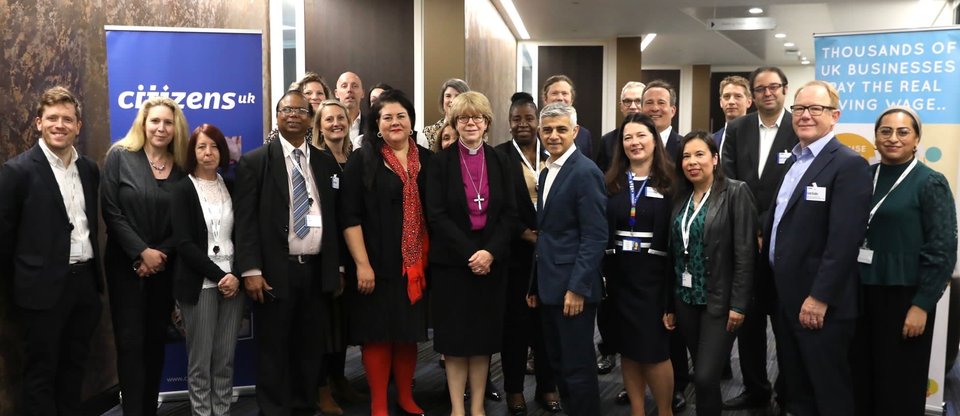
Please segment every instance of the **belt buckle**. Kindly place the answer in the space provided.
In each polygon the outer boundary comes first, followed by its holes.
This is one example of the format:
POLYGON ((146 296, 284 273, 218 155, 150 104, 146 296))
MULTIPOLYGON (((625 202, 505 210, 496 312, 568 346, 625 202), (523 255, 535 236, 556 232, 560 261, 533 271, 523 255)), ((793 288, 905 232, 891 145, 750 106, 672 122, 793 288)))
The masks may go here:
POLYGON ((295 256, 298 263, 302 265, 307 263, 307 260, 305 255, 297 255, 295 256))

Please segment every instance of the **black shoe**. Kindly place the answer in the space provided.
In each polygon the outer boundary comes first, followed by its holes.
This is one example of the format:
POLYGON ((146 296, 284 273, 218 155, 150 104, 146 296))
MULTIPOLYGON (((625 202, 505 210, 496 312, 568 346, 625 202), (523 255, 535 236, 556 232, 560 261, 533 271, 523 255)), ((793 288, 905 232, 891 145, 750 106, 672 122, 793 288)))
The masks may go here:
POLYGON ((674 412, 678 412, 684 408, 687 404, 685 396, 681 393, 675 393, 672 402, 672 408, 674 412))
POLYGON ((617 395, 615 401, 616 404, 621 405, 626 405, 630 404, 630 398, 625 389, 622 389, 617 395))
POLYGON ((508 405, 508 414, 511 416, 523 416, 527 415, 527 408, 525 403, 521 403, 513 405, 508 405))
POLYGON ((485 391, 485 395, 486 399, 499 402, 503 398, 501 393, 497 389, 488 377, 486 384, 485 391))
POLYGON ((541 407, 544 410, 548 411, 552 413, 558 413, 562 411, 562 407, 559 400, 548 400, 540 396, 536 396, 535 400, 541 407))
POLYGON ((398 404, 396 406, 397 415, 404 416, 425 416, 425 413, 413 413, 406 411, 403 407, 398 404))
POLYGON ((735 397, 723 402, 722 407, 723 410, 739 410, 761 408, 769 407, 770 402, 770 398, 747 394, 746 392, 743 392, 735 397))
POLYGON ((603 355, 598 359, 597 364, 598 374, 605 375, 603 374, 608 374, 612 371, 616 364, 616 356, 612 354, 610 355, 603 355))

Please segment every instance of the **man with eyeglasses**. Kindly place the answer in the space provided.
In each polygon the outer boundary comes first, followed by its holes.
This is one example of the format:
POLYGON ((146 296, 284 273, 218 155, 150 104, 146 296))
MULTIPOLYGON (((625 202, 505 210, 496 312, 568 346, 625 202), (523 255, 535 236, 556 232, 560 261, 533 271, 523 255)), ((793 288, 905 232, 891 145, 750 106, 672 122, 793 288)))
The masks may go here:
POLYGON ((859 278, 858 259, 860 245, 866 232, 872 180, 866 160, 835 138, 834 128, 840 118, 839 95, 832 85, 823 81, 811 81, 796 91, 792 108, 792 126, 800 142, 791 151, 786 173, 777 191, 770 213, 765 220, 761 256, 772 272, 778 303, 774 315, 779 362, 787 390, 786 411, 801 415, 854 415, 853 384, 848 356, 858 313, 859 278))
POLYGON ((285 93, 276 106, 276 115, 280 138, 242 156, 237 167, 236 191, 234 195, 237 267, 242 273, 245 291, 254 301, 254 331, 258 342, 257 401, 261 415, 315 414, 323 343, 319 329, 323 327, 323 294, 338 290, 340 282, 339 236, 336 213, 339 166, 333 158, 306 141, 305 136, 313 115, 312 107, 301 93, 295 90, 285 93))
MULTIPOLYGON (((628 81, 622 88, 620 96, 619 107, 621 114, 625 117, 630 114, 641 112, 642 102, 642 94, 646 84, 636 81, 628 81)), ((619 132, 619 128, 615 128, 601 137, 601 147, 598 152, 596 163, 602 172, 606 172, 612 160, 614 150, 614 146, 619 132)))
MULTIPOLYGON (((725 134, 722 147, 721 164, 725 174, 730 178, 746 182, 754 196, 759 221, 765 218, 776 194, 776 189, 787 168, 790 150, 799 142, 791 124, 792 114, 784 109, 788 80, 782 70, 776 67, 759 67, 748 77, 757 111, 728 122, 724 130, 725 134)), ((772 315, 774 303, 772 280, 760 272, 766 268, 757 267, 753 286, 754 299, 738 335, 738 346, 744 389, 739 395, 724 402, 724 410, 735 410, 768 407, 772 391, 767 372, 767 316, 772 315)), ((778 378, 776 389, 778 402, 784 398, 782 383, 778 378)), ((758 267, 763 260, 758 259, 758 267)))
POLYGON ((714 141, 716 142, 717 146, 722 148, 722 144, 727 124, 735 119, 747 114, 747 110, 752 106, 753 101, 750 95, 750 85, 748 80, 740 76, 735 75, 725 77, 720 84, 720 104, 725 116, 725 126, 713 134, 714 141))

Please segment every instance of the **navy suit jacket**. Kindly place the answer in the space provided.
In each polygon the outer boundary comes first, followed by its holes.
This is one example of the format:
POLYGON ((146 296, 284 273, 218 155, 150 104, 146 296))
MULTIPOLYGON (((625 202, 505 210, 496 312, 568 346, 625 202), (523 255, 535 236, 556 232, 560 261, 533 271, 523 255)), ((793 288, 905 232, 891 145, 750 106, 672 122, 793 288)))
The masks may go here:
MULTIPOLYGON (((775 256, 772 266, 775 286, 781 310, 792 320, 798 320, 801 305, 808 295, 828 304, 826 319, 851 319, 857 317, 859 284, 857 258, 860 245, 865 235, 872 190, 872 180, 866 160, 832 137, 800 179, 788 202, 777 229, 775 256), (826 201, 808 201, 805 197, 807 187, 814 183, 826 189, 826 201)), ((764 225, 762 259, 769 259, 770 238, 776 207, 775 195, 764 225)), ((780 190, 778 185, 773 195, 780 190)))
POLYGON ((602 297, 601 263, 608 240, 608 233, 606 217, 606 197, 602 174, 596 165, 576 149, 561 168, 553 182, 545 206, 543 192, 548 170, 544 169, 539 177, 538 198, 538 236, 536 248, 536 272, 532 275, 531 292, 539 296, 541 302, 547 305, 562 305, 567 290, 584 296, 585 303, 598 303, 602 297))
MULTIPOLYGON (((71 278, 69 270, 70 236, 73 227, 67 213, 60 189, 48 160, 38 144, 32 148, 8 161, 0 172, 0 236, 0 275, 13 281, 13 300, 16 305, 27 309, 40 310, 52 308, 62 296, 67 279, 71 278)), ((103 290, 100 274, 98 234, 98 194, 99 172, 95 163, 82 155, 75 161, 85 200, 85 210, 93 254, 93 262, 98 290, 103 290)))
POLYGON ((670 135, 668 139, 662 138, 660 139, 666 141, 665 148, 667 155, 671 161, 676 162, 680 160, 680 154, 682 150, 680 147, 680 142, 682 141, 683 137, 677 133, 676 129, 672 129, 670 135))
POLYGON ((725 128, 722 128, 717 131, 713 133, 713 138, 716 144, 719 149, 722 149, 722 143, 724 136, 725 128))

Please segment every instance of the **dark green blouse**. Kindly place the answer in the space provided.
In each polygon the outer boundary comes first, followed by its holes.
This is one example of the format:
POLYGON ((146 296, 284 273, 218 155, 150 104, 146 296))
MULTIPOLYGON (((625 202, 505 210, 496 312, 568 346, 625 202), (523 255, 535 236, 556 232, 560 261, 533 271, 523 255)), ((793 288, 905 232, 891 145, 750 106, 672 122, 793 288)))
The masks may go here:
POLYGON ((674 266, 676 277, 676 292, 680 300, 691 305, 706 305, 705 280, 706 263, 703 256, 704 244, 704 223, 710 200, 704 201, 703 206, 694 218, 690 228, 690 236, 686 256, 682 241, 681 225, 683 221, 684 211, 688 211, 688 220, 694 209, 691 198, 683 210, 677 215, 672 227, 673 239, 676 244, 671 245, 675 259, 674 266), (682 283, 684 270, 692 274, 692 287, 684 287, 682 283))
MULTIPOLYGON (((898 187, 892 191, 876 212, 869 226, 866 236, 866 244, 874 253, 871 265, 860 263, 861 281, 862 285, 913 286, 919 287, 912 303, 929 312, 933 310, 949 282, 956 262, 957 244, 957 223, 955 205, 952 192, 946 179, 942 174, 919 162, 898 187)), ((909 166, 909 162, 901 165, 873 165, 873 171, 879 170, 876 187, 871 203, 871 209, 888 192, 905 169, 909 166)))

